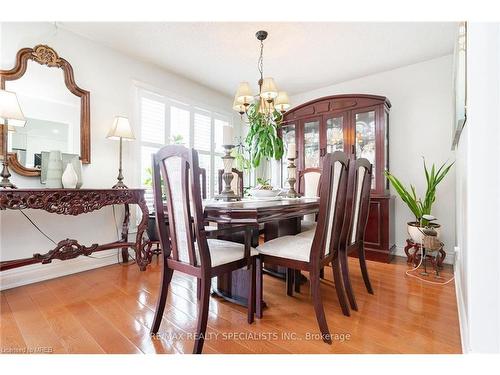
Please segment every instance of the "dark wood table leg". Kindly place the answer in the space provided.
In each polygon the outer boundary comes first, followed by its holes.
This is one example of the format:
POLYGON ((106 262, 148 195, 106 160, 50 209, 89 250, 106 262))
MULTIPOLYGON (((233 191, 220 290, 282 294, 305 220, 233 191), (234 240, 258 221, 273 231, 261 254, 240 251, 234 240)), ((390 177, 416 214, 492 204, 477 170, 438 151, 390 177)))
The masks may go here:
MULTIPOLYGON (((122 224, 121 240, 124 242, 128 242, 128 237, 130 218, 130 211, 129 204, 124 204, 125 213, 124 214, 124 220, 122 224)), ((123 247, 121 250, 123 263, 128 263, 129 259, 128 247, 123 247)))
MULTIPOLYGON (((213 288, 213 292, 217 295, 229 301, 243 306, 247 305, 248 288, 250 282, 246 269, 242 269, 217 277, 217 281, 213 288)), ((300 232, 300 218, 292 218, 290 219, 282 220, 265 224, 265 230, 264 234, 265 242, 280 236, 296 234, 300 232)), ((287 268, 279 267, 275 272, 271 269, 265 269, 264 272, 284 279, 286 278, 287 268)), ((258 246, 259 233, 257 229, 253 231, 252 242, 252 246, 258 246)), ((229 237, 224 237, 224 239, 242 243, 244 237, 236 235, 229 237)), ((291 293, 293 293, 294 285, 294 281, 298 282, 299 277, 294 277, 295 270, 290 270, 291 274, 291 293)), ((298 272, 300 276, 300 283, 307 279, 298 272)), ((260 300, 261 305, 265 307, 265 302, 260 300)), ((218 226, 223 228, 223 225, 218 226)), ((259 306, 256 310, 259 311, 259 306)))
MULTIPOLYGON (((247 306, 248 289, 251 281, 249 280, 246 268, 243 268, 217 277, 217 280, 212 289, 215 294, 229 301, 243 306, 247 306)), ((236 233, 229 236, 220 236, 219 238, 235 242, 244 243, 244 237, 243 233, 236 233)), ((258 229, 254 229, 252 235, 252 247, 258 246, 258 242, 259 236, 258 229)), ((219 230, 227 225, 219 224, 218 226, 219 230)))

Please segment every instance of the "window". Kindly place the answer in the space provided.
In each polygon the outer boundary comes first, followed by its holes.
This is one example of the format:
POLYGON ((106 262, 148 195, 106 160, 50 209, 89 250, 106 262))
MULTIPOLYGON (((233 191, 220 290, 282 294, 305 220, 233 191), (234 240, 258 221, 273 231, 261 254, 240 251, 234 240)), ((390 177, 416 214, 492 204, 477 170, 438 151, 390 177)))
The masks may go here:
POLYGON ((190 142, 190 113, 188 109, 182 109, 171 105, 170 110, 170 143, 183 144, 188 146, 190 142))
POLYGON ((151 210, 153 203, 151 184, 151 155, 157 151, 166 144, 182 144, 188 147, 193 147, 198 151, 200 167, 206 169, 207 180, 206 184, 207 196, 212 197, 218 193, 218 170, 223 167, 220 158, 223 154, 222 144, 224 131, 230 127, 230 115, 226 115, 187 103, 180 102, 146 90, 139 89, 140 147, 140 171, 141 185, 147 189, 146 199, 151 210))

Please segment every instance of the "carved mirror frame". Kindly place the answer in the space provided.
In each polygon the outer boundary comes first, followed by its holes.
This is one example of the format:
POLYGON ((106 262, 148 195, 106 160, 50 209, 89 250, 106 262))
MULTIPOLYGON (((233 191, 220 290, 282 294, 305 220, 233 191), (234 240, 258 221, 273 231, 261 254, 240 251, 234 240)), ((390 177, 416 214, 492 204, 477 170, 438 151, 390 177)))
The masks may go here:
MULTIPOLYGON (((68 61, 60 57, 55 50, 46 45, 38 45, 33 48, 24 48, 18 51, 14 68, 10 70, 0 70, 0 89, 5 89, 5 82, 20 79, 26 72, 29 60, 51 67, 59 68, 63 70, 65 84, 69 91, 81 99, 80 118, 80 158, 83 164, 89 164, 91 160, 90 153, 90 92, 82 89, 75 83, 73 69, 68 61)), ((8 161, 10 169, 23 176, 40 176, 41 170, 34 168, 28 168, 22 165, 17 158, 17 153, 9 153, 8 161)), ((0 155, 3 154, 4 137, 8 137, 7 126, 2 126, 0 130, 0 155)))

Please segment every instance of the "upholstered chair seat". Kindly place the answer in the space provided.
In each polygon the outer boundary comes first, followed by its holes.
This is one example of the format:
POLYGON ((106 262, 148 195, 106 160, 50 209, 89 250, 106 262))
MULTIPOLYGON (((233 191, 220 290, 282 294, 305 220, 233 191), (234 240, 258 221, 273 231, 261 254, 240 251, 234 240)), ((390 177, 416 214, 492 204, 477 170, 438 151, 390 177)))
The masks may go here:
POLYGON ((307 237, 299 237, 299 235, 292 235, 284 236, 268 241, 257 247, 257 251, 260 253, 281 258, 291 259, 308 262, 310 258, 310 254, 313 234, 310 239, 307 237))
POLYGON ((315 226, 314 228, 309 230, 303 231, 295 236, 296 237, 302 239, 307 239, 311 241, 314 237, 316 229, 315 226))
MULTIPOLYGON (((224 240, 216 239, 207 239, 211 260, 211 266, 214 267, 236 261, 245 258, 244 253, 245 245, 243 244, 224 240)), ((250 252, 250 256, 254 256, 259 255, 255 248, 251 248, 250 252)), ((196 255, 198 263, 200 263, 200 258, 199 253, 200 252, 196 251, 196 255)))

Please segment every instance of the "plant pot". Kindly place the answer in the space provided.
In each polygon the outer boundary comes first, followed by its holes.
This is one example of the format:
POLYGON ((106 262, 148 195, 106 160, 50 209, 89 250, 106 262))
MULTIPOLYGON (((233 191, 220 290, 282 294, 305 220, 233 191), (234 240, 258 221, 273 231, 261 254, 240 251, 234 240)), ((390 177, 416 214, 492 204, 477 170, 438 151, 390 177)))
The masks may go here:
MULTIPOLYGON (((416 222, 408 222, 407 225, 407 231, 410 237, 414 243, 422 243, 423 239, 423 234, 420 230, 420 223, 416 222)), ((440 236, 441 228, 441 224, 431 223, 428 225, 430 226, 436 230, 437 234, 437 238, 441 237, 440 236)))

